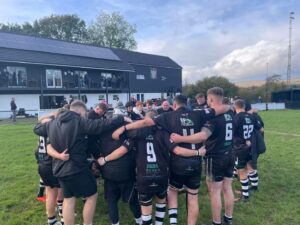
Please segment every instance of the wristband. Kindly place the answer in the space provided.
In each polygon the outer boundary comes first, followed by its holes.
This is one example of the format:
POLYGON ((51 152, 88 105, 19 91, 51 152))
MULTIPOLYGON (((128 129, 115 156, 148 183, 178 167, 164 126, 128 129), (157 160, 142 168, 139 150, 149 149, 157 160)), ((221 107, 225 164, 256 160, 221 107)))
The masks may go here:
POLYGON ((122 126, 124 127, 124 132, 126 132, 127 131, 126 126, 127 125, 122 126))
POLYGON ((200 156, 200 151, 198 150, 196 150, 196 156, 200 156))
POLYGON ((108 161, 107 162, 106 157, 104 157, 104 162, 107 163, 108 161))

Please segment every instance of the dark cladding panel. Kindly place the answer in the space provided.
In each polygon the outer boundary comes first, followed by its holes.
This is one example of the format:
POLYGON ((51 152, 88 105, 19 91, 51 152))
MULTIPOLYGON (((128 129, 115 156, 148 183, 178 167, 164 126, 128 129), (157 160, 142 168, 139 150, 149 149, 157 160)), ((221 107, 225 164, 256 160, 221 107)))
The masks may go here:
POLYGON ((0 32, 0 47, 16 49, 44 52, 60 54, 77 56, 95 58, 100 59, 115 60, 120 61, 119 57, 115 54, 114 54, 112 50, 108 48, 104 48, 87 45, 68 42, 36 37, 23 35, 0 32))

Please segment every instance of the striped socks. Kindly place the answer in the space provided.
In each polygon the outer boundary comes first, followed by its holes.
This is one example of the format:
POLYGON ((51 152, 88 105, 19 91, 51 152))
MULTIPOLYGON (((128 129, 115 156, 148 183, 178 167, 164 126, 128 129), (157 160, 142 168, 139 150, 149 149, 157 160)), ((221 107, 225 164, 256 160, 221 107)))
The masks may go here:
POLYGON ((169 215, 170 225, 177 225, 177 214, 178 216, 177 212, 177 208, 170 208, 169 211, 169 215))
POLYGON ((48 225, 54 225, 57 221, 56 217, 54 216, 52 217, 48 217, 48 225))
POLYGON ((252 171, 252 172, 248 174, 249 180, 250 178, 251 186, 252 186, 251 189, 254 190, 258 190, 258 183, 259 179, 258 175, 257 170, 256 170, 252 171))
POLYGON ((142 225, 152 225, 152 215, 142 215, 142 225))
POLYGON ((164 217, 165 217, 166 205, 165 203, 156 203, 156 210, 155 217, 156 215, 155 225, 163 225, 164 217))
POLYGON ((242 195, 244 199, 248 199, 249 197, 249 180, 247 179, 242 179, 244 180, 240 180, 240 182, 242 186, 242 195))

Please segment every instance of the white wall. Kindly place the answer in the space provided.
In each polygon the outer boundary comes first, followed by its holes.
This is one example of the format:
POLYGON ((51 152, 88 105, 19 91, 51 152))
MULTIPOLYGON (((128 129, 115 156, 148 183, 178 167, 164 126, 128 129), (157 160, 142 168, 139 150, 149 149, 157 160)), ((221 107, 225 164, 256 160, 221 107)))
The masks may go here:
MULTIPOLYGON (((21 108, 25 108, 26 113, 34 115, 40 111, 40 107, 39 98, 40 94, 27 94, 19 95, 13 94, 15 95, 0 95, 0 118, 8 118, 11 116, 10 105, 11 97, 15 97, 18 109, 21 108)), ((103 95, 105 99, 107 94, 103 93, 91 94, 82 93, 82 95, 86 95, 88 100, 87 105, 88 109, 95 106, 99 101, 99 95, 103 95)), ((109 104, 114 105, 115 101, 113 98, 114 95, 118 95, 119 98, 125 105, 128 100, 130 96, 126 93, 109 93, 108 96, 109 104)), ((144 99, 145 101, 152 98, 161 98, 161 93, 131 93, 131 97, 133 95, 136 99, 137 94, 144 94, 144 99)), ((77 94, 45 94, 45 96, 49 96, 53 95, 60 96, 64 96, 69 103, 70 95, 77 96, 77 94)), ((165 98, 167 93, 164 93, 165 98)))
POLYGON ((25 108, 27 114, 34 114, 38 111, 39 107, 39 95, 37 94, 25 94, 21 95, 15 94, 13 95, 0 95, 0 118, 9 118, 11 115, 11 110, 10 106, 11 98, 14 97, 15 97, 15 101, 18 108, 25 108))
MULTIPOLYGON (((131 96, 134 96, 137 100, 137 94, 144 94, 144 101, 149 100, 147 99, 157 98, 161 98, 161 93, 131 93, 131 96)), ((166 98, 166 93, 164 95, 166 98)))

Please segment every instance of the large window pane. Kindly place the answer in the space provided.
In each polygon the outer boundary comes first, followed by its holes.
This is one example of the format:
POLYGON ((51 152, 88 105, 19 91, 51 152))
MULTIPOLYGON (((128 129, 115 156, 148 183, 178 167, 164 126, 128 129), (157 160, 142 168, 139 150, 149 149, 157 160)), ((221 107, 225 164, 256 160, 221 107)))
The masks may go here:
POLYGON ((46 72, 47 87, 50 88, 61 88, 62 86, 62 74, 61 70, 47 69, 46 72))
POLYGON ((7 67, 8 77, 8 82, 9 86, 14 87, 26 87, 27 85, 27 72, 25 67, 9 67, 11 66, 7 67))

